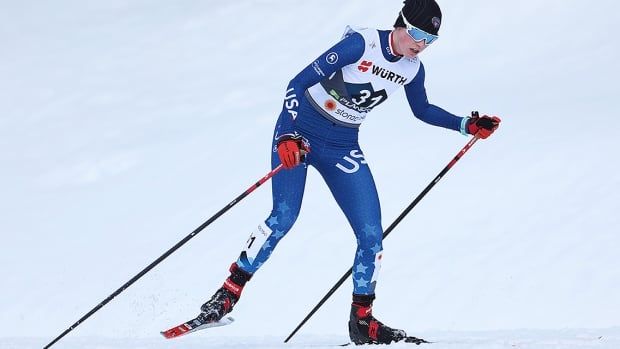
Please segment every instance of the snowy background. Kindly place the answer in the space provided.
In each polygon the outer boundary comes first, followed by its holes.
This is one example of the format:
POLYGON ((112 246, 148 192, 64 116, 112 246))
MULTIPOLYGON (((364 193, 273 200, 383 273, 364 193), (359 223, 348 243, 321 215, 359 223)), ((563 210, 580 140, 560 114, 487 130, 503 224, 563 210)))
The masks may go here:
MULTIPOLYGON (((289 79, 339 38, 347 24, 389 29, 401 5, 401 1, 246 1, 0 0, 0 313, 0 348, 41 348, 116 289, 269 171, 270 137, 289 79)), ((444 23, 439 41, 421 55, 427 70, 427 89, 431 102, 464 116, 473 110, 502 116, 502 126, 493 138, 478 142, 387 239, 374 313, 384 322, 439 343, 432 348, 620 348, 620 189, 617 99, 620 55, 616 37, 620 6, 610 0, 596 2, 548 0, 528 2, 442 0, 444 23)), ((159 338, 159 331, 190 318, 223 281, 253 227, 270 211, 270 187, 262 187, 54 346, 58 348, 234 348, 278 346, 351 264, 356 243, 347 223, 317 172, 311 169, 300 219, 269 261, 252 280, 232 315, 238 320, 232 325, 169 342, 159 338)), ((373 171, 381 199, 385 228, 468 141, 458 133, 429 126, 411 116, 402 90, 373 113, 361 129, 360 141, 373 171)), ((317 347, 348 341, 346 328, 352 284, 347 282, 286 347, 317 347)))

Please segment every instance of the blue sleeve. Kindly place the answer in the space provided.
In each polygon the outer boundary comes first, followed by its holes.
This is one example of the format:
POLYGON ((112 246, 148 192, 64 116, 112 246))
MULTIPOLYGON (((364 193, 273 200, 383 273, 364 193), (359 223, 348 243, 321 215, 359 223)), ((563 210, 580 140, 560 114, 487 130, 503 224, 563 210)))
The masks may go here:
POLYGON ((276 128, 276 138, 289 135, 293 135, 295 131, 294 121, 297 116, 299 105, 299 100, 304 94, 306 89, 318 83, 338 70, 347 65, 354 63, 360 59, 364 52, 365 46, 365 41, 361 34, 352 31, 339 42, 330 48, 321 55, 313 62, 305 68, 291 80, 287 88, 282 110, 276 128))
POLYGON ((409 84, 405 85, 405 90, 408 101, 414 115, 419 119, 429 124, 454 130, 459 131, 461 130, 462 124, 468 119, 449 113, 441 108, 429 103, 424 85, 425 77, 425 71, 424 67, 421 63, 418 74, 409 84))

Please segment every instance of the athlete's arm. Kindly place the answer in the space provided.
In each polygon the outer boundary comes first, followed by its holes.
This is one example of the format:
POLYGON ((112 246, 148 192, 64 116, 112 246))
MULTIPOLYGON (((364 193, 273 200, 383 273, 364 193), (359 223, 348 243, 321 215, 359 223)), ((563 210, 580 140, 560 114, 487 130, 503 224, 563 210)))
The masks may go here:
POLYGON ((408 101, 412 111, 417 118, 429 124, 454 130, 459 131, 461 130, 461 124, 465 118, 449 113, 441 108, 429 103, 424 85, 425 77, 425 72, 423 64, 420 63, 420 68, 416 76, 409 84, 405 85, 405 90, 408 101))
POLYGON ((365 43, 362 35, 356 32, 352 32, 317 58, 317 59, 305 68, 291 80, 287 88, 282 110, 278 121, 277 138, 287 135, 289 136, 294 133, 294 120, 297 116, 299 104, 299 100, 304 94, 306 89, 314 85, 343 67, 359 60, 364 52, 365 43))

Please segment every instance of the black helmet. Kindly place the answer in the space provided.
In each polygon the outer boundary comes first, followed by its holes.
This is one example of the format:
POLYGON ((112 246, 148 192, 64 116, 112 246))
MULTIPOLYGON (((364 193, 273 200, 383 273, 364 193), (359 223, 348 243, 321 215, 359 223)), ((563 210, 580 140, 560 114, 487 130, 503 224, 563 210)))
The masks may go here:
POLYGON ((439 6, 435 0, 405 0, 404 5, 393 27, 402 27, 406 28, 408 23, 430 34, 438 35, 438 31, 441 25, 442 14, 439 6), (404 15, 406 21, 402 20, 404 15))

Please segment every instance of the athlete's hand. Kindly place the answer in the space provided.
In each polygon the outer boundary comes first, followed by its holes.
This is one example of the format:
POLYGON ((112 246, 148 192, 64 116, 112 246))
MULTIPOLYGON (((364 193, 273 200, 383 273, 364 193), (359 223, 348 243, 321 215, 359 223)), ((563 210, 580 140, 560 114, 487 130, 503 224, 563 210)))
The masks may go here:
POLYGON ((295 167, 301 163, 303 156, 309 150, 304 145, 301 137, 296 137, 291 136, 287 137, 280 139, 277 145, 277 149, 280 160, 283 165, 285 169, 291 169, 295 167))
POLYGON ((490 117, 486 115, 480 117, 477 112, 473 112, 471 117, 468 121, 467 126, 467 130, 469 134, 475 135, 480 138, 485 139, 489 137, 499 126, 501 119, 496 116, 490 117))

